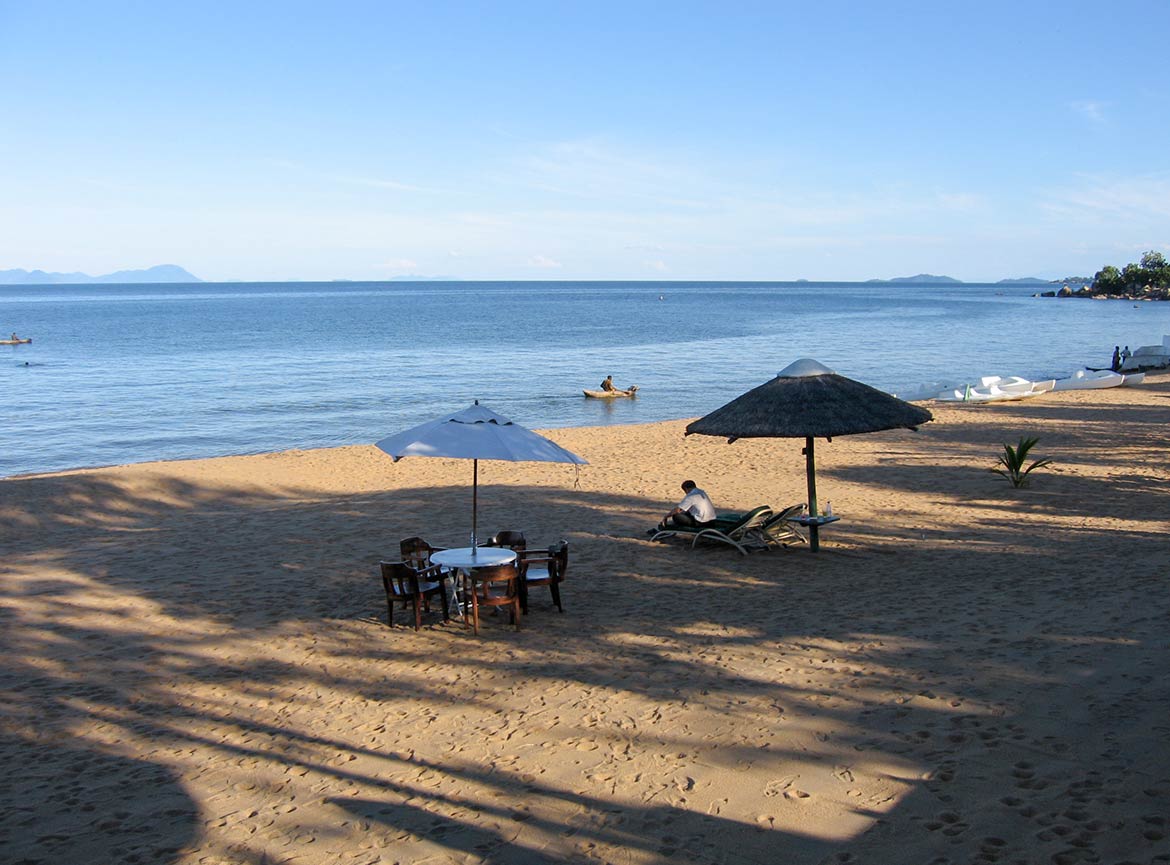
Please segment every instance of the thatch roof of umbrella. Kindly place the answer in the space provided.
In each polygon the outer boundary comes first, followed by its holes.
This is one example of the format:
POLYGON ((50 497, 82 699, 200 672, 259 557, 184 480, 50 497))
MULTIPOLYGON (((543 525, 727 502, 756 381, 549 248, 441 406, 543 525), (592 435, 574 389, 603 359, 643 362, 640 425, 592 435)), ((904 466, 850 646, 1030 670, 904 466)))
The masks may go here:
POLYGON ((811 359, 801 359, 783 370, 773 379, 753 389, 687 426, 686 433, 728 437, 730 441, 740 438, 806 437, 830 437, 902 428, 914 429, 933 419, 930 412, 865 384, 842 376, 811 359))
MULTIPOLYGON (((753 389, 687 426, 685 433, 727 437, 730 443, 741 438, 805 438, 806 470, 809 516, 819 516, 816 496, 814 438, 867 433, 900 428, 914 429, 934 418, 930 412, 862 383, 842 376, 812 359, 802 359, 791 364, 770 381, 753 389)), ((819 524, 811 524, 811 549, 817 550, 819 524)))

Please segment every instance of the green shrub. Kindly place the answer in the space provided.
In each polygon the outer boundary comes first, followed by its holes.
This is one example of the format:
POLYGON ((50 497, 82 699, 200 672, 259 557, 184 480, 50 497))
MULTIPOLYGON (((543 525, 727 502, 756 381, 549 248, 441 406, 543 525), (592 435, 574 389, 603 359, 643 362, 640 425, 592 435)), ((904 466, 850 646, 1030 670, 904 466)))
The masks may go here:
POLYGON ((1014 488, 1025 487, 1028 483, 1028 475, 1034 470, 1051 465, 1053 461, 1049 459, 1039 459, 1024 467, 1028 454, 1038 442, 1038 438, 1027 438, 1021 437, 1016 448, 1004 443, 1004 453, 998 457, 999 467, 990 470, 1008 479, 1014 488))

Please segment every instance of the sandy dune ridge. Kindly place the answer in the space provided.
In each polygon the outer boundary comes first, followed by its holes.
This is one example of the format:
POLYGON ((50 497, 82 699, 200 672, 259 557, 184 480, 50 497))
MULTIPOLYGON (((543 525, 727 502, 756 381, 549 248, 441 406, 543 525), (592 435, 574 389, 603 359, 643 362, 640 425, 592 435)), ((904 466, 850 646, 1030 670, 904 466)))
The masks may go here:
POLYGON ((814 556, 805 547, 741 557, 730 549, 650 543, 644 534, 693 476, 723 510, 792 504, 804 498, 802 442, 683 438, 684 422, 552 431, 547 435, 591 461, 579 474, 562 465, 482 463, 479 518, 482 529, 521 528, 535 545, 567 537, 573 549, 563 615, 539 592, 519 634, 491 619, 479 638, 432 615, 424 629, 388 628, 376 563, 416 532, 441 545, 465 545, 469 533, 470 465, 456 460, 390 460, 371 446, 132 466, 0 480, 0 652, 1 860, 19 863, 471 863, 610 862, 781 863, 1170 863, 1170 571, 1167 443, 1170 379, 1159 376, 1143 387, 1064 393, 998 406, 932 408, 937 420, 923 428, 818 442, 820 494, 841 517, 814 556), (1037 454, 1057 461, 1021 491, 989 472, 1002 443, 1037 434, 1037 454))

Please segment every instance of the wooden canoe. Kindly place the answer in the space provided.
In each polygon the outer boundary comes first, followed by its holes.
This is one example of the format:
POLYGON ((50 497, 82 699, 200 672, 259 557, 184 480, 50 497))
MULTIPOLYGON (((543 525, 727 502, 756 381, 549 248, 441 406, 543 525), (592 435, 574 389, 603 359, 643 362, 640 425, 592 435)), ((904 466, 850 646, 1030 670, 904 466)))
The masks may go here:
POLYGON ((23 339, 18 339, 14 340, 8 339, 4 340, 0 340, 0 345, 14 345, 27 344, 33 342, 32 338, 25 338, 23 339))
POLYGON ((625 397, 635 397, 638 389, 638 386, 631 386, 629 389, 608 391, 600 390, 583 390, 584 396, 589 398, 604 399, 609 399, 625 397))

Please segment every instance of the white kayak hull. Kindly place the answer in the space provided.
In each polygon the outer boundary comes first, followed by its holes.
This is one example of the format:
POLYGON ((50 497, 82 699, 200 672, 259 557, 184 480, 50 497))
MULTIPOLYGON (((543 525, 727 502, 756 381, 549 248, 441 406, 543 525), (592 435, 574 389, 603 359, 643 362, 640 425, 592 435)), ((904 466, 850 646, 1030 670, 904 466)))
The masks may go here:
POLYGON ((1085 389, 1096 389, 1120 386, 1125 382, 1126 376, 1113 371, 1095 371, 1083 369, 1077 371, 1067 378, 1057 380, 1054 389, 1058 391, 1085 389))
POLYGON ((1028 390, 1018 389, 1005 390, 996 385, 958 388, 940 394, 934 399, 941 402, 976 403, 985 403, 1020 400, 1040 395, 1049 391, 1036 389, 1028 390))

